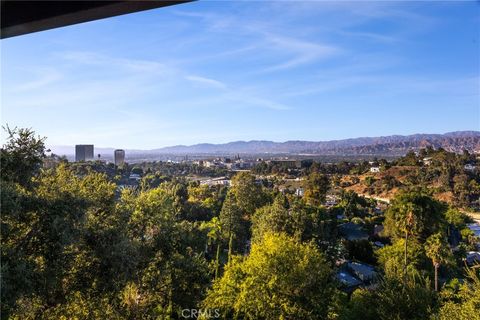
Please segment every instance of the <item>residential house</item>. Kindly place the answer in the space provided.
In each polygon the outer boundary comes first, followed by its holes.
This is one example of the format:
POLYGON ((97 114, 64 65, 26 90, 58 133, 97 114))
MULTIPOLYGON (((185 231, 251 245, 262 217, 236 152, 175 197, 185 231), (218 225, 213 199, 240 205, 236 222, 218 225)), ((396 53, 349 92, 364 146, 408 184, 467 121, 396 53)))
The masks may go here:
POLYGON ((142 179, 141 178, 140 174, 132 173, 131 175, 130 173, 129 179, 132 180, 138 181, 142 179))
POLYGON ((348 262, 347 265, 347 269, 360 280, 366 283, 375 280, 377 276, 377 272, 375 270, 373 266, 364 263, 356 262, 348 262))
POLYGON ((476 170, 476 166, 472 164, 469 163, 465 165, 464 168, 465 171, 470 171, 472 172, 476 170))
POLYGON ((304 189, 302 188, 297 188, 295 192, 295 195, 299 197, 303 197, 304 195, 304 189))
POLYGON ((380 171, 380 167, 376 166, 370 168, 370 172, 375 173, 381 172, 380 171))
POLYGON ((422 159, 423 164, 426 166, 427 166, 431 165, 432 161, 432 158, 430 157, 426 157, 422 159))
POLYGON ((363 282, 356 278, 347 271, 345 270, 340 270, 336 275, 336 279, 339 281, 341 286, 344 291, 351 292, 353 291, 362 284, 362 283, 363 282))
POLYGON ((480 264, 480 252, 472 251, 471 251, 467 253, 466 258, 466 262, 468 266, 472 266, 478 264, 480 264))
POLYGON ((217 177, 219 178, 214 178, 201 181, 200 182, 201 185, 215 186, 216 185, 230 186, 231 185, 231 181, 225 177, 217 177))

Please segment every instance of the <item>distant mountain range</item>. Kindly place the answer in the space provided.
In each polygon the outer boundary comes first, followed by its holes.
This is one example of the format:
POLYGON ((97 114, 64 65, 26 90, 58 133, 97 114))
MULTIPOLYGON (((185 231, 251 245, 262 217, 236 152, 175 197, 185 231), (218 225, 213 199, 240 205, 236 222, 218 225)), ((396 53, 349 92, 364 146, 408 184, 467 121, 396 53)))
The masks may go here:
MULTIPOLYGON (((411 150, 416 150, 430 146, 436 148, 441 147, 449 151, 460 152, 466 149, 471 152, 480 152, 480 131, 457 131, 443 134, 417 134, 404 136, 398 135, 375 137, 363 137, 350 139, 327 141, 289 141, 283 142, 261 141, 239 141, 220 144, 213 144, 205 143, 188 146, 180 145, 149 150, 126 150, 126 154, 135 155, 202 155, 257 154, 284 154, 307 155, 382 155, 397 156, 402 155, 411 150)), ((53 153, 69 155, 74 154, 74 147, 56 147, 51 147, 53 153)), ((95 148, 95 153, 106 154, 113 154, 113 148, 95 148)))

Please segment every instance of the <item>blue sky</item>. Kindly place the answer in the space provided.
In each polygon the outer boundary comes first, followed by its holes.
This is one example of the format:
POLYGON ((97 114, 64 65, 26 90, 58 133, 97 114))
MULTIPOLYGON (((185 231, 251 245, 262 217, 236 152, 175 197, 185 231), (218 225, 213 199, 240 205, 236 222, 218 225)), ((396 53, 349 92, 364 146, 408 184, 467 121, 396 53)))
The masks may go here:
POLYGON ((90 142, 100 147, 147 148, 206 142, 219 143, 238 140, 329 140, 365 136, 422 133, 444 133, 452 130, 480 130, 480 42, 480 5, 475 2, 409 2, 231 1, 201 1, 128 15, 2 40, 1 124, 30 128, 48 138, 49 145, 69 145, 90 142))

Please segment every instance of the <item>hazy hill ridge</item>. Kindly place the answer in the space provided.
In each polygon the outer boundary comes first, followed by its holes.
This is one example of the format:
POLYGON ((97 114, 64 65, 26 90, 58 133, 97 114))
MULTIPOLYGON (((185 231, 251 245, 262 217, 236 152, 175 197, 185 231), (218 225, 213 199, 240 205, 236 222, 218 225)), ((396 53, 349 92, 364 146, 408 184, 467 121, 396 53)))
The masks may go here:
MULTIPOLYGON (((131 154, 177 154, 181 155, 192 154, 257 154, 268 153, 279 154, 283 153, 288 154, 347 155, 401 155, 410 150, 416 150, 430 146, 437 148, 441 147, 449 151, 461 152, 465 149, 471 152, 480 152, 480 131, 457 131, 443 134, 417 134, 404 136, 398 135, 375 137, 362 137, 349 139, 326 141, 294 141, 278 142, 258 140, 246 141, 238 141, 221 144, 202 143, 189 146, 180 145, 148 150, 125 150, 131 154)), ((58 154, 73 154, 75 149, 71 146, 57 147, 53 146, 52 151, 58 154)), ((114 148, 95 148, 95 153, 112 153, 114 148)))
POLYGON ((437 148, 441 147, 450 151, 462 152, 465 148, 470 151, 480 151, 480 131, 458 131, 444 134, 417 134, 405 136, 397 135, 378 137, 364 137, 340 140, 313 142, 315 141, 289 141, 283 142, 261 141, 239 141, 222 144, 198 144, 190 146, 174 146, 151 150, 153 152, 174 154, 203 153, 284 153, 327 154, 391 154, 404 153, 409 150, 413 150, 430 146, 437 148))

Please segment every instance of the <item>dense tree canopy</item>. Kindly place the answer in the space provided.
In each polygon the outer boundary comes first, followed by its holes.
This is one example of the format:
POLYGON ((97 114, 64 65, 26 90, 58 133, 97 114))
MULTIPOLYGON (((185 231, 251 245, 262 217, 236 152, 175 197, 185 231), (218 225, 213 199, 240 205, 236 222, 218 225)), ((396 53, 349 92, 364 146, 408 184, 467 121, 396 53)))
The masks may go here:
POLYGON ((451 290, 444 293, 442 295, 444 302, 439 311, 437 319, 441 320, 449 320, 454 319, 463 320, 480 319, 480 277, 479 273, 469 269, 467 281, 461 285, 457 283, 451 290))
POLYGON ((205 307, 209 309, 219 309, 224 318, 263 319, 317 319, 326 317, 333 289, 330 276, 331 270, 324 257, 313 244, 303 244, 284 234, 277 234, 267 233, 259 243, 254 243, 250 254, 247 258, 236 257, 226 267, 223 277, 214 282, 213 287, 209 292, 205 301, 205 307))
POLYGON ((256 209, 262 206, 267 203, 268 199, 267 195, 262 191, 262 186, 255 181, 255 176, 254 176, 247 172, 239 172, 233 177, 231 182, 232 184, 231 192, 234 194, 238 207, 240 208, 247 219, 254 213, 256 209))
MULTIPOLYGON (((278 187, 283 182, 280 174, 273 179, 256 176, 251 172, 229 173, 232 186, 203 184, 195 177, 186 177, 187 173, 216 175, 225 174, 224 169, 207 169, 194 164, 157 162, 116 167, 99 161, 75 163, 45 155, 44 140, 27 129, 7 129, 8 138, 1 150, 1 317, 7 319, 175 319, 185 317, 185 310, 205 318, 209 316, 230 319, 478 319, 480 299, 478 268, 464 262, 467 251, 475 250, 478 239, 468 225, 471 220, 460 205, 448 207, 423 188, 399 192, 388 206, 341 187, 342 175, 365 174, 370 164, 345 162, 326 165, 314 162, 295 169, 277 168, 281 175, 306 174, 308 179, 288 179, 296 188, 305 187, 305 197, 278 187), (344 259, 371 264, 378 280, 362 281, 360 287, 346 288, 337 281, 339 272, 349 272, 344 259), (361 240, 347 240, 337 232, 346 221, 367 233, 361 240), (131 172, 145 175, 137 184, 128 184, 131 172), (336 204, 325 203, 327 194, 336 204), (438 291, 431 289, 434 282, 438 291)), ((478 180, 474 173, 458 173, 465 161, 475 161, 471 154, 453 155, 445 151, 429 149, 422 154, 433 157, 431 166, 423 165, 416 154, 410 154, 397 162, 415 166, 418 173, 411 181, 428 181, 433 177, 442 177, 448 190, 456 195, 467 193, 468 203, 477 190, 470 185, 478 180)), ((374 160, 386 168, 391 165, 383 160, 374 160)))
POLYGON ((388 209, 385 216, 385 231, 391 236, 396 239, 404 237, 405 233, 408 232, 424 241, 427 237, 441 229, 444 223, 444 213, 446 209, 445 205, 426 194, 420 190, 413 190, 415 191, 403 192, 398 194, 393 201, 392 205, 388 209))
POLYGON ((323 174, 316 172, 312 172, 307 178, 305 182, 305 198, 307 202, 314 205, 318 205, 322 204, 325 200, 326 194, 330 186, 330 182, 327 176, 323 174))
POLYGON ((5 130, 8 135, 7 142, 0 150, 0 165, 2 169, 2 180, 15 182, 25 187, 29 185, 32 178, 39 172, 43 159, 45 156, 45 146, 44 144, 45 138, 36 137, 34 132, 30 129, 21 128, 19 129, 16 128, 12 129, 7 126, 5 130))

